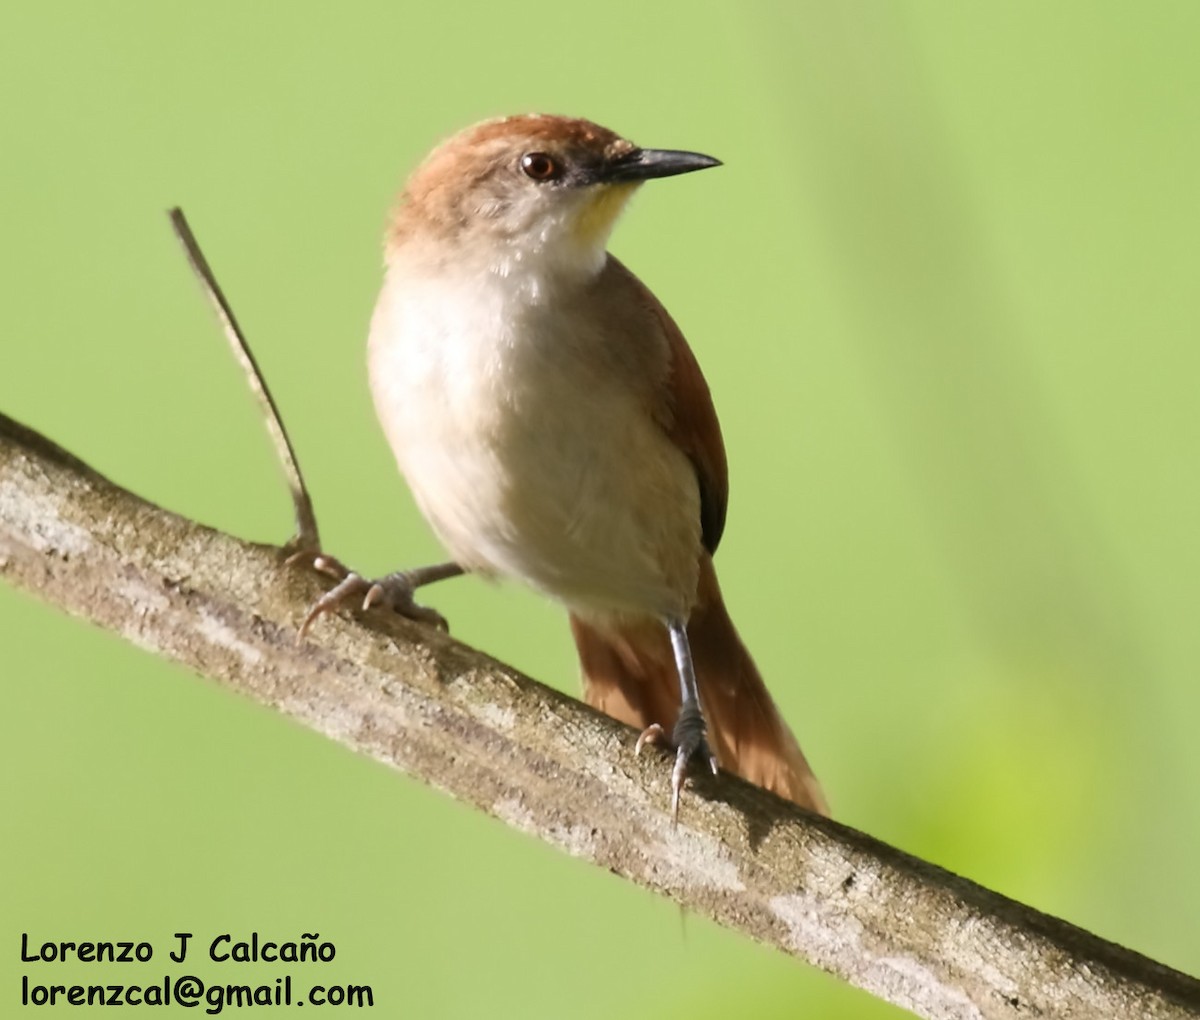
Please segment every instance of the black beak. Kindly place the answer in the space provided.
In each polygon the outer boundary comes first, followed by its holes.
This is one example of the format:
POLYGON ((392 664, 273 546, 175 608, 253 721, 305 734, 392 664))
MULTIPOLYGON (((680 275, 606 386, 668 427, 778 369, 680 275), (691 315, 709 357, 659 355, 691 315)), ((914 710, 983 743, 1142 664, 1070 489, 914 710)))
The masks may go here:
POLYGON ((638 149, 610 161, 600 168, 599 178, 606 183, 639 181, 682 174, 721 165, 721 161, 710 156, 684 151, 647 149, 638 149))

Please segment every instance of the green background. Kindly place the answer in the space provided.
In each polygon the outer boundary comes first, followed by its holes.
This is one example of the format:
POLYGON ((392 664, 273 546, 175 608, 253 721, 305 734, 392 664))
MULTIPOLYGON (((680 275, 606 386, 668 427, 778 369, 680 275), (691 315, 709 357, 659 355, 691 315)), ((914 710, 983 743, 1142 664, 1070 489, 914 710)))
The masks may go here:
MULTIPOLYGON (((537 109, 588 116, 648 145, 713 152, 725 168, 644 188, 614 235, 613 249, 656 290, 687 332, 712 385, 733 466, 730 524, 717 562, 734 615, 844 822, 1184 970, 1200 972, 1200 747, 1200 626, 1200 343, 1200 4, 1078 2, 697 4, 397 3, 7 3, 0 18, 0 406, 132 489, 172 509, 252 539, 282 542, 290 534, 289 504, 255 408, 169 232, 163 209, 183 204, 243 322, 296 440, 330 551, 367 572, 432 561, 439 553, 397 474, 368 402, 363 355, 386 209, 408 170, 438 139, 482 117, 537 109)), ((900 1015, 825 975, 677 911, 672 905, 544 847, 216 687, 0 585, 0 819, 0 1013, 10 1015, 24 970, 41 982, 156 979, 173 931, 322 935, 339 948, 323 979, 373 983, 379 1016, 668 1017, 900 1015), (159 950, 154 964, 122 970, 18 963, 18 933, 35 939, 146 938, 159 950)), ((566 690, 576 690, 574 653, 560 611, 518 589, 469 579, 435 590, 457 635, 566 690)), ((190 969, 210 980, 271 980, 281 968, 225 970, 199 961, 190 969)))

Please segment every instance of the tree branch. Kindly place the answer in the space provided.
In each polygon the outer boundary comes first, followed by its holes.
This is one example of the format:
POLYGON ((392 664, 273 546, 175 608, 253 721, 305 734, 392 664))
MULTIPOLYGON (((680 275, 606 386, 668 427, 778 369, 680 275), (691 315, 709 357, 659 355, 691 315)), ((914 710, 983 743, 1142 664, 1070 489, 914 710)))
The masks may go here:
POLYGON ((109 482, 53 444, 0 414, 0 574, 52 603, 277 709, 335 740, 421 779, 531 835, 673 899, 700 914, 832 972, 874 995, 928 1018, 1200 1018, 1200 982, 828 820, 819 819, 731 776, 699 781, 677 829, 670 824, 669 766, 657 756, 637 759, 630 729, 437 632, 373 614, 360 620, 328 618, 309 642, 297 644, 296 625, 320 589, 316 575, 282 565, 280 549, 247 543, 160 509, 109 482))

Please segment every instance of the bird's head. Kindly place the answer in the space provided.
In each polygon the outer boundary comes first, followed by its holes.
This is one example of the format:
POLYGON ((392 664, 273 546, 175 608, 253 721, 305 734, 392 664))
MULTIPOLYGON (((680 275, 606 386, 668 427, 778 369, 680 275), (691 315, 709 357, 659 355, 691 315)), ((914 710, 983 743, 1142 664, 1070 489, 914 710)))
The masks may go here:
POLYGON ((615 221, 632 193, 646 179, 670 176, 719 165, 717 159, 692 152, 642 148, 609 130, 586 120, 546 115, 525 115, 487 121, 464 130, 435 149, 412 175, 402 195, 389 236, 391 250, 417 246, 425 259, 466 261, 505 275, 524 265, 532 269, 598 270, 603 263, 606 243, 615 221))

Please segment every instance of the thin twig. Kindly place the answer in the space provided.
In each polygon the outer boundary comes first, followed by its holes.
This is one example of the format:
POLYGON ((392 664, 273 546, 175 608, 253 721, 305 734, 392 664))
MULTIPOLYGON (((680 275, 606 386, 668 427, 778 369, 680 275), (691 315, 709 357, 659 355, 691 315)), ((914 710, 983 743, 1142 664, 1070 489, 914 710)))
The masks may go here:
POLYGON ((297 532, 288 545, 290 549, 312 551, 320 550, 319 532, 312 503, 291 442, 274 399, 232 310, 180 207, 174 207, 168 213, 173 228, 184 249, 190 264, 215 310, 235 357, 245 373, 247 382, 259 405, 288 485, 294 508, 297 532))
POLYGON ((1060 1018, 1086 1020, 1200 1020, 1200 982, 827 819, 821 819, 731 776, 699 780, 676 829, 671 824, 669 763, 661 757, 635 758, 635 731, 435 631, 380 613, 356 622, 336 616, 323 624, 313 641, 297 644, 296 626, 320 589, 313 572, 283 565, 276 548, 247 543, 166 512, 113 485, 43 438, 0 415, 0 575, 68 610, 238 690, 365 754, 372 756, 571 854, 677 900, 684 907, 831 972, 885 1000, 936 1020, 1060 1018))

